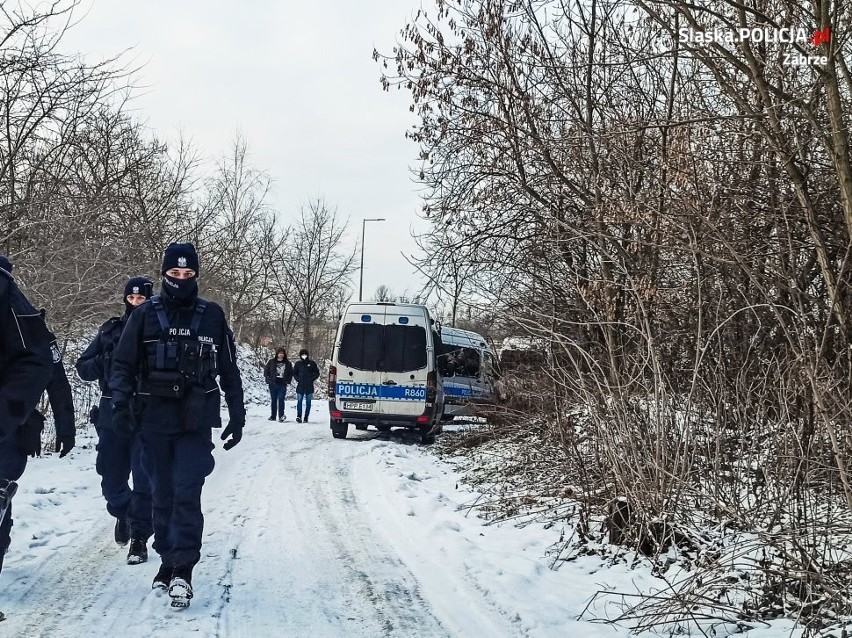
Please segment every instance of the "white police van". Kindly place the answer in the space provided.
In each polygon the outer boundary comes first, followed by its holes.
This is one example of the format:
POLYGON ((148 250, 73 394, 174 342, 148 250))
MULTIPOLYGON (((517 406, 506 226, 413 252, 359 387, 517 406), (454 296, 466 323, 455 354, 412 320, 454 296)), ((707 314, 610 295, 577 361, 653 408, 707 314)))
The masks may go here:
POLYGON ((349 423, 361 430, 371 424, 381 431, 388 431, 394 426, 418 429, 424 443, 431 442, 441 430, 441 420, 444 404, 444 394, 437 368, 437 349, 440 339, 427 308, 422 305, 379 302, 359 303, 348 304, 339 326, 334 346, 328 381, 330 427, 335 438, 346 438, 349 423))
POLYGON ((445 398, 444 416, 448 420, 457 416, 469 416, 473 413, 470 405, 472 401, 489 401, 495 398, 495 384, 500 375, 499 365, 495 352, 487 343, 484 337, 477 333, 456 328, 442 326, 439 360, 439 369, 442 375, 445 398))

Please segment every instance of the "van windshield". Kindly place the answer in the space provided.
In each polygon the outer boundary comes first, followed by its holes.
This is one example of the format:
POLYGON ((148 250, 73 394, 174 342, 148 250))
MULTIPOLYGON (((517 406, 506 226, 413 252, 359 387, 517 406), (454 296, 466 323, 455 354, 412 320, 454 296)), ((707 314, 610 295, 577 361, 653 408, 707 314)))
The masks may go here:
POLYGON ((364 370, 378 370, 388 372, 407 372, 421 369, 427 367, 426 332, 423 326, 363 324, 348 323, 344 325, 338 358, 340 363, 349 367, 364 370))

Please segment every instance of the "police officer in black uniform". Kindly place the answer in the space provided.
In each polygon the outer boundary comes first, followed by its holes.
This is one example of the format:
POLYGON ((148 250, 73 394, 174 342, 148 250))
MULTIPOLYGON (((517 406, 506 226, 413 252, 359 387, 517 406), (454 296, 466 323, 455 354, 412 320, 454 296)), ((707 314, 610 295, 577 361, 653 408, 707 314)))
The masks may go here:
POLYGON ((29 302, 18 288, 11 276, 11 265, 5 257, 0 256, 0 522, 0 570, 4 555, 9 546, 12 521, 11 516, 11 499, 17 488, 17 481, 22 475, 26 465, 27 454, 19 444, 20 430, 31 414, 53 374, 53 364, 50 349, 51 338, 41 315, 29 302))
POLYGON ((163 560, 152 587, 168 589, 174 607, 186 607, 192 595, 191 572, 200 558, 203 524, 200 498, 204 481, 214 467, 211 427, 220 427, 220 387, 224 391, 230 420, 221 437, 226 451, 240 442, 245 419, 242 383, 237 365, 233 336, 221 307, 198 297, 198 257, 192 243, 172 243, 165 249, 161 271, 163 276, 161 292, 131 313, 114 353, 109 385, 112 390, 113 422, 117 431, 132 432, 135 428, 130 402, 135 392, 138 406, 138 423, 147 456, 152 484, 154 548, 163 560))
POLYGON ((76 366, 79 376, 85 381, 98 381, 101 392, 100 404, 93 409, 90 416, 98 434, 96 469, 101 478, 101 486, 108 513, 116 518, 114 533, 115 541, 122 547, 130 541, 127 563, 133 565, 148 561, 147 541, 153 535, 151 501, 151 487, 142 443, 139 434, 129 437, 117 433, 112 422, 112 394, 109 383, 114 351, 131 311, 152 297, 152 282, 144 277, 130 277, 124 287, 123 301, 125 309, 123 316, 110 318, 100 328, 95 338, 78 359, 76 366), (132 474, 132 488, 128 483, 132 474))

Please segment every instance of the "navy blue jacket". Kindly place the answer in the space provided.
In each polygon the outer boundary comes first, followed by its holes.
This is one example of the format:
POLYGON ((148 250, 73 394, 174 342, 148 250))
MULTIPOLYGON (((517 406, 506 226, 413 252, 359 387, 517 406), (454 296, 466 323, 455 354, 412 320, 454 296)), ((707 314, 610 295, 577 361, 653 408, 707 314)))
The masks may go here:
MULTIPOLYGON (((128 319, 113 354, 111 373, 108 380, 113 405, 127 404, 135 394, 139 424, 143 432, 175 433, 221 426, 220 409, 220 385, 224 394, 231 420, 245 421, 242 381, 237 365, 234 341, 223 311, 219 305, 209 302, 200 322, 197 335, 191 337, 195 341, 216 345, 219 385, 211 375, 201 384, 191 384, 181 399, 149 396, 141 392, 136 394, 137 378, 144 374, 163 332, 153 302, 149 301, 134 309, 128 319)), ((165 293, 160 296, 171 329, 188 332, 195 312, 196 297, 185 304, 178 304, 165 293)))
POLYGON ((314 394, 314 383, 320 374, 317 364, 309 358, 305 360, 299 359, 293 366, 293 379, 297 382, 296 392, 300 394, 314 394))
POLYGON ((93 340, 77 360, 75 367, 81 379, 88 381, 98 381, 102 396, 100 400, 97 421, 95 425, 98 430, 102 428, 112 429, 111 408, 112 395, 109 384, 109 378, 111 370, 112 356, 126 322, 126 316, 111 318, 104 323, 93 340))
POLYGON ((0 268, 0 438, 14 435, 36 406, 53 372, 50 350, 50 334, 41 315, 29 302, 17 286, 9 273, 0 268))

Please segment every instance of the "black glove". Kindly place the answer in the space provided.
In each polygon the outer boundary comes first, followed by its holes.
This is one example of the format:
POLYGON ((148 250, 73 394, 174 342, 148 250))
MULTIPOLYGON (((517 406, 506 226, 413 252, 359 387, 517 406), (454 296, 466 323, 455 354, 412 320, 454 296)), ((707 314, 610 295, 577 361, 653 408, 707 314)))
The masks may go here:
POLYGON ((244 424, 244 419, 231 419, 221 435, 221 439, 224 440, 231 436, 231 438, 224 443, 223 448, 228 450, 237 445, 241 441, 244 424))
POLYGON ((132 438, 136 430, 136 425, 129 405, 125 403, 113 404, 112 413, 112 423, 116 433, 127 438, 132 438))
POLYGON ((59 452, 59 458, 62 458, 68 454, 75 446, 75 436, 73 435, 60 437, 57 435, 54 452, 59 452))
POLYGON ((41 445, 41 435, 45 420, 44 416, 37 410, 33 410, 28 418, 18 429, 16 433, 16 441, 20 449, 23 453, 32 457, 40 456, 42 448, 41 445))
POLYGON ((99 418, 99 405, 93 405, 89 412, 89 422, 93 425, 97 426, 99 418))

